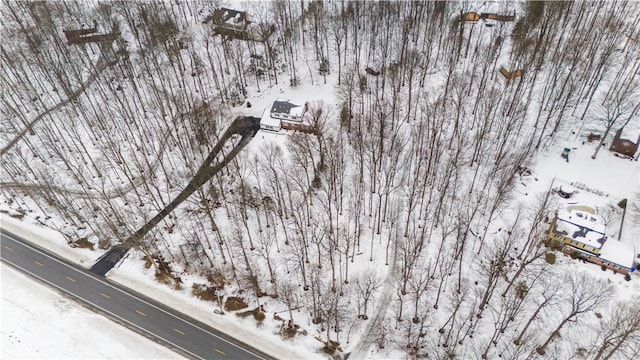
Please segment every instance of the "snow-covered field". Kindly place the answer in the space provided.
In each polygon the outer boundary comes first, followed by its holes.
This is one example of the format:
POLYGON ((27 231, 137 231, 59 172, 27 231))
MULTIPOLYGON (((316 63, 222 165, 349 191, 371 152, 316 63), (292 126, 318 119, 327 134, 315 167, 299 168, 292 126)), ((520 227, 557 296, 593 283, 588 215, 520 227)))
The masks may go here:
MULTIPOLYGON (((145 5, 85 4, 75 9, 59 5, 13 6, 14 12, 4 11, 15 52, 3 82, 14 89, 1 113, 22 115, 22 121, 5 121, 0 135, 6 153, 0 211, 23 218, 19 221, 2 215, 5 226, 28 232, 29 239, 87 268, 106 248, 127 238, 174 198, 190 179, 219 136, 236 116, 261 116, 277 98, 310 104, 309 116, 318 115, 321 135, 261 132, 226 168, 147 234, 143 243, 107 276, 283 359, 323 357, 321 348, 357 358, 528 358, 546 350, 551 358, 606 357, 614 340, 599 337, 616 321, 616 307, 627 301, 639 315, 638 304, 629 301, 640 292, 640 278, 636 271, 627 282, 622 276, 540 246, 558 204, 556 194, 541 202, 555 181, 578 182, 606 195, 598 200, 609 206, 627 198, 630 204, 621 237, 613 225, 610 231, 636 253, 640 251, 640 164, 613 156, 608 150, 615 131, 624 126, 624 137, 635 141, 640 131, 638 113, 640 36, 634 22, 640 9, 634 2, 471 2, 322 2, 226 2, 227 6, 247 9, 254 18, 280 23, 271 40, 256 44, 216 37, 203 21, 214 5, 191 2, 159 2, 151 17, 145 5), (59 29, 84 26, 78 14, 99 14, 101 30, 118 23, 122 41, 101 48, 64 46, 59 29), (266 319, 261 322, 213 313, 221 305, 196 299, 192 294, 193 285, 205 286, 222 299, 241 297, 250 309, 265 307, 266 319), (516 14, 516 22, 457 23, 459 14, 470 11, 516 14), (67 102, 50 88, 77 88, 88 83, 77 100, 67 102), (596 143, 582 143, 589 132, 603 134, 605 145, 593 160, 596 143), (578 292, 600 301, 573 314, 578 292), (287 319, 303 330, 292 339, 284 339, 287 319), (497 69, 524 70, 524 77, 506 80, 497 69), (20 137, 29 122, 42 117, 33 135, 20 137), (66 69, 70 63, 72 76, 54 78, 50 69, 66 69), (67 246, 74 240, 96 246, 94 251, 67 246), (143 254, 165 259, 148 269, 143 254), (151 35, 176 24, 163 40, 151 35), (51 51, 44 60, 34 48, 37 44, 51 51), (559 156, 564 148, 572 148, 569 162, 559 156), (49 23, 40 22, 40 12, 54 15, 49 23), (42 109, 61 104, 48 118, 42 109), (171 286, 155 281, 163 272, 171 286), (115 59, 112 67, 102 67, 106 58, 115 59), (557 262, 545 261, 545 255, 557 255, 557 262), (25 34, 22 20, 34 28, 25 34), (532 172, 523 177, 521 166, 532 172), (59 231, 43 230, 38 223, 59 231)), ((631 358, 640 342, 634 337, 615 356, 631 358)))
POLYGON ((1 347, 0 357, 4 359, 179 359, 178 355, 158 344, 81 306, 76 302, 49 287, 38 282, 7 265, 0 264, 1 291, 2 295, 0 327, 1 347))

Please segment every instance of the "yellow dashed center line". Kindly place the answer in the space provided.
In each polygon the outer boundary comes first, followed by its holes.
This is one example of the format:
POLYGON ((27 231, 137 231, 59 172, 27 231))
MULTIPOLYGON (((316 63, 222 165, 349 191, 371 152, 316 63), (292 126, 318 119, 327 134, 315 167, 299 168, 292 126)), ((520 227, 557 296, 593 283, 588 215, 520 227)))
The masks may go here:
POLYGON ((45 266, 41 263, 37 261, 33 261, 36 262, 34 263, 41 267, 43 267, 45 266))
POLYGON ((70 281, 72 282, 76 282, 76 280, 72 278, 67 276, 66 278, 70 281))
POLYGON ((218 353, 222 355, 226 355, 226 353, 216 348, 214 350, 218 353))
POLYGON ((137 313, 143 316, 145 316, 147 315, 143 312, 139 310, 136 310, 137 313))
POLYGON ((185 335, 185 332, 182 331, 177 329, 174 329, 174 331, 182 335, 185 335))
POLYGON ((9 251, 13 251, 13 249, 7 246, 4 246, 5 249, 9 251))
POLYGON ((108 299, 111 297, 103 293, 100 293, 100 295, 108 299))

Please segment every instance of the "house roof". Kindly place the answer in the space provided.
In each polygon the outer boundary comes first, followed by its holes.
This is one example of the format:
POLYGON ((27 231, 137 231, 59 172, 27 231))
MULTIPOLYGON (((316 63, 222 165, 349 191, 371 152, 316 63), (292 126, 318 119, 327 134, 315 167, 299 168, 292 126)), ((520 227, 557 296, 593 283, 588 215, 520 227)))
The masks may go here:
POLYGON ((291 103, 287 100, 287 101, 278 100, 273 103, 270 113, 283 113, 293 115, 301 116, 303 108, 302 106, 291 103))
POLYGON ((634 144, 633 140, 627 138, 623 138, 624 126, 616 131, 615 135, 610 147, 610 150, 617 153, 628 156, 633 156, 637 149, 640 144, 640 134, 639 134, 636 142, 634 144))
POLYGON ((261 118, 260 124, 263 125, 274 127, 278 127, 278 129, 281 125, 281 123, 280 119, 275 119, 270 116, 265 116, 261 118))
POLYGON ((272 118, 266 108, 265 110, 262 117, 261 116, 260 124, 280 128, 281 124, 281 123, 280 119, 272 118))
POLYGON ((211 17, 214 23, 218 23, 226 22, 231 19, 234 19, 234 22, 242 22, 247 20, 246 12, 236 10, 222 7, 224 8, 215 9, 211 17))
POLYGON ((558 213, 558 220, 556 226, 556 230, 561 232, 564 231, 567 237, 595 248, 601 248, 604 238, 606 237, 605 232, 606 227, 603 220, 600 216, 583 211, 573 210, 563 210, 558 213))
POLYGON ((612 239, 608 239, 602 247, 600 251, 600 258, 615 264, 621 266, 631 269, 633 267, 634 255, 633 248, 630 246, 619 241, 612 239))
POLYGON ((612 151, 624 155, 632 157, 635 153, 637 146, 633 141, 626 139, 614 139, 611 144, 610 149, 612 151))

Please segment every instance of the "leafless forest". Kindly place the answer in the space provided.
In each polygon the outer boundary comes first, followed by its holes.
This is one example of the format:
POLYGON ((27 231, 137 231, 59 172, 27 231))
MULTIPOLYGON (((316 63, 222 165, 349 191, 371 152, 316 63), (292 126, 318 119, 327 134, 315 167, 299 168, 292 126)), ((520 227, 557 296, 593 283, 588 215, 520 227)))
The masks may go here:
POLYGON ((302 335, 290 330, 294 323, 320 339, 326 352, 339 356, 341 350, 373 344, 377 349, 412 358, 506 359, 547 358, 631 359, 640 355, 640 304, 616 299, 613 285, 575 273, 557 270, 543 259, 547 250, 542 245, 551 198, 520 201, 511 190, 533 155, 568 134, 595 131, 607 142, 618 128, 638 119, 640 111, 640 3, 632 1, 504 2, 503 14, 516 14, 516 20, 488 27, 460 21, 460 14, 475 10, 469 2, 272 1, 231 4, 248 11, 256 34, 267 34, 258 41, 246 41, 213 34, 211 26, 202 22, 218 5, 199 1, 132 2, 2 1, 0 138, 2 202, 63 232, 71 243, 105 249, 123 241, 162 209, 187 185, 234 117, 254 111, 244 105, 247 97, 269 87, 292 88, 334 81, 339 103, 313 102, 307 115, 320 134, 289 133, 284 147, 272 144, 256 152, 244 151, 146 236, 138 249, 158 269, 159 279, 177 287, 183 272, 202 275, 203 285, 219 297, 238 296, 253 308, 268 301, 290 311, 281 313, 283 338, 302 335), (115 40, 71 45, 62 30, 93 28, 101 34, 115 34, 115 40), (524 76, 508 80, 497 70, 502 66, 510 71, 522 68, 524 76))

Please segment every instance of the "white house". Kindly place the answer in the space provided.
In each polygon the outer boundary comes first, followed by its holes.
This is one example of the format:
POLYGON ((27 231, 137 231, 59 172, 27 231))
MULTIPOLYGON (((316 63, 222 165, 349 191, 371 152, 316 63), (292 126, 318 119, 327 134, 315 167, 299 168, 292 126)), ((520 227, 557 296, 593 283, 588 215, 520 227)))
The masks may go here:
POLYGON ((279 119, 285 121, 298 123, 302 123, 302 118, 306 109, 307 105, 297 105, 292 103, 287 100, 276 100, 273 104, 270 111, 270 115, 272 118, 279 119))
POLYGON ((265 130, 269 131, 278 132, 281 130, 281 120, 276 118, 273 118, 270 113, 269 108, 266 108, 261 118, 260 122, 260 126, 261 130, 265 130))

